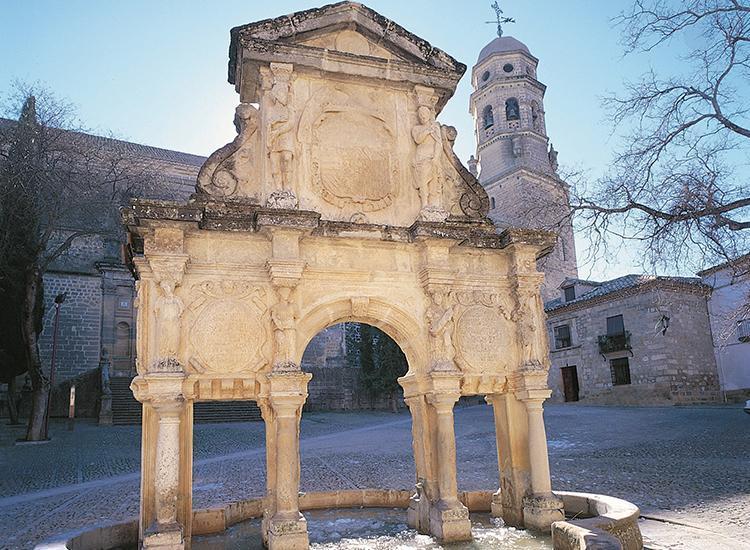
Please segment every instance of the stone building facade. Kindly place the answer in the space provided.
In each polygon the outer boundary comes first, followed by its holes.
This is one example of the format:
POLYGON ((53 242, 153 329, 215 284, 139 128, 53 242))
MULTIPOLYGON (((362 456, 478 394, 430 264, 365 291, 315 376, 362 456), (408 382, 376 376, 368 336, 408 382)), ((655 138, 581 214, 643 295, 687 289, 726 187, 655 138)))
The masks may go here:
POLYGON ((681 404, 713 402, 719 400, 719 381, 712 346, 708 304, 711 289, 697 278, 628 275, 602 283, 570 279, 563 284, 560 297, 545 304, 551 361, 549 380, 553 400, 605 404, 681 404))
POLYGON ((470 99, 470 111, 474 119, 477 144, 477 159, 471 158, 468 165, 476 173, 479 166, 478 179, 487 191, 491 202, 490 217, 498 227, 529 227, 551 230, 558 234, 558 240, 552 253, 540 260, 539 267, 545 274, 543 296, 546 301, 555 297, 559 286, 566 277, 577 277, 576 253, 570 214, 567 185, 558 175, 557 153, 549 142, 546 130, 544 103, 545 86, 537 78, 538 59, 531 54, 527 46, 511 36, 502 36, 495 39, 482 49, 472 70, 473 92, 470 99))
MULTIPOLYGON (((44 276, 45 313, 39 342, 44 372, 50 373, 55 315, 54 299, 58 294, 65 293, 66 297, 59 311, 55 369, 55 387, 52 394, 51 413, 55 415, 67 414, 69 386, 76 384, 76 415, 81 416, 97 416, 100 389, 99 370, 102 349, 107 348, 111 363, 112 375, 132 378, 135 374, 135 317, 133 276, 122 262, 122 242, 102 227, 96 233, 76 239, 70 249, 56 260, 44 276)), ((185 200, 194 192, 195 180, 205 157, 92 135, 83 135, 95 146, 109 149, 122 158, 148 166, 154 177, 153 196, 185 200)), ((99 221, 77 220, 85 228, 90 229, 99 221)), ((0 125, 16 124, 12 120, 0 119, 0 125)), ((62 231, 56 236, 61 240, 68 236, 68 231, 62 231)), ((21 403, 23 414, 28 404, 24 398, 21 403)))
POLYGON ((746 254, 732 262, 725 263, 709 268, 698 273, 704 283, 714 288, 708 303, 711 324, 714 349, 723 396, 728 401, 742 401, 750 399, 750 254, 746 254))

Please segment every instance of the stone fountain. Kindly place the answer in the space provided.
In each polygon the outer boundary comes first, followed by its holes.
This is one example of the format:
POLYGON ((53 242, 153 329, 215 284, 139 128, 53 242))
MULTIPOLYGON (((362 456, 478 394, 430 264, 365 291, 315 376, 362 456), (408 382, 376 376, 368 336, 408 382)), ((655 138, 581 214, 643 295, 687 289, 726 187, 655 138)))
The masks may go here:
MULTIPOLYGON (((483 188, 452 152, 457 131, 436 121, 467 67, 361 3, 344 2, 232 28, 228 79, 239 93, 235 139, 212 154, 200 171, 195 195, 188 203, 136 200, 124 212, 138 284, 138 374, 131 387, 144 408, 140 521, 117 528, 142 547, 177 550, 190 547, 193 535, 219 532, 241 520, 261 518, 261 539, 273 550, 304 549, 310 544, 304 510, 349 507, 402 507, 410 527, 443 543, 472 539, 469 512, 484 511, 514 527, 553 535, 554 548, 583 548, 595 541, 603 548, 640 548, 636 507, 604 496, 552 492, 542 405, 547 396, 548 348, 536 261, 551 249, 556 236, 540 231, 509 229, 499 233, 487 217, 489 201, 483 188), (368 490, 299 495, 299 423, 310 377, 299 368, 306 344, 322 329, 343 321, 365 322, 382 329, 401 346, 410 368, 400 381, 412 417, 416 486, 410 491, 368 490), (192 412, 195 401, 240 400, 257 400, 266 426, 267 494, 263 499, 231 503, 220 509, 192 510, 192 412), (461 396, 482 395, 494 409, 500 489, 483 493, 459 493, 457 485, 453 407, 461 396)), ((109 547, 112 530, 81 535, 77 547, 109 547)))

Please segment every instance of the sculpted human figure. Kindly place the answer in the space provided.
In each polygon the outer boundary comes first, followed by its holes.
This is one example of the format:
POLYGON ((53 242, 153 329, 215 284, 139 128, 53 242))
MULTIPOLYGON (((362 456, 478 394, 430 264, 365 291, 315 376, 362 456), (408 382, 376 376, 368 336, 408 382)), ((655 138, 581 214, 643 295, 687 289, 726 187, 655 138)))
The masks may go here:
POLYGON ((293 114, 290 104, 291 66, 279 66, 272 63, 273 82, 270 92, 271 101, 268 105, 267 122, 267 144, 271 165, 271 173, 277 190, 290 191, 292 161, 294 153, 294 137, 293 133, 294 125, 293 114))
POLYGON ((295 349, 296 340, 295 335, 295 324, 296 314, 295 307, 290 299, 292 290, 291 288, 282 286, 278 288, 279 301, 271 307, 271 318, 274 325, 274 334, 276 345, 276 361, 282 363, 291 363, 295 349))
POLYGON ((412 128, 412 138, 417 145, 414 163, 416 183, 420 196, 422 208, 442 208, 442 194, 443 172, 441 161, 443 149, 441 126, 435 119, 434 110, 422 104, 417 111, 419 123, 412 128))
POLYGON ((435 357, 440 360, 453 361, 455 354, 455 350, 452 341, 452 336, 454 329, 454 321, 453 319, 454 307, 450 302, 450 296, 444 291, 438 290, 432 293, 432 302, 426 313, 428 328, 435 357))
POLYGON ((543 356, 543 351, 541 348, 540 334, 538 334, 538 328, 541 321, 538 316, 538 298, 535 293, 529 292, 524 292, 519 295, 520 305, 516 318, 518 322, 521 335, 522 358, 524 364, 538 363, 543 356))
POLYGON ((158 345, 159 357, 166 358, 176 357, 179 348, 180 334, 180 319, 184 311, 184 305, 181 299, 174 294, 175 286, 175 281, 170 279, 163 279, 159 284, 163 294, 157 300, 155 306, 158 345))

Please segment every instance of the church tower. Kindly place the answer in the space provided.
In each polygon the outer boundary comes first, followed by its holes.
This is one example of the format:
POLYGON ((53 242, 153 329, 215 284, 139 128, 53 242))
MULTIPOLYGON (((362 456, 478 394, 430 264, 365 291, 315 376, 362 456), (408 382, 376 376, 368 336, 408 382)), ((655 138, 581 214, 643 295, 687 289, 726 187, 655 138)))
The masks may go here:
POLYGON ((559 235, 553 251, 539 262, 539 269, 546 274, 541 296, 546 301, 560 296, 560 287, 565 279, 577 277, 576 255, 572 228, 567 185, 557 174, 557 153, 549 142, 546 131, 543 99, 546 88, 537 78, 538 59, 532 55, 526 45, 511 36, 499 36, 482 49, 472 72, 473 92, 470 99, 470 111, 474 119, 478 154, 468 162, 472 171, 479 165, 479 181, 485 188, 490 198, 490 216, 498 227, 512 226, 553 230, 559 235))

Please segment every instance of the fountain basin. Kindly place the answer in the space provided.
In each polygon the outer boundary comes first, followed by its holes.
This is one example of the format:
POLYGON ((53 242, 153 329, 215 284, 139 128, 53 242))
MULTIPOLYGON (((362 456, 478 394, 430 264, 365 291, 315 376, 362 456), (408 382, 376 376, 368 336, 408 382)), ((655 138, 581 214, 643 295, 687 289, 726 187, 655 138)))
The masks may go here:
MULTIPOLYGON (((634 504, 608 496, 584 493, 556 491, 564 502, 567 519, 552 525, 552 544, 555 549, 572 550, 591 548, 602 550, 619 548, 630 550, 642 548, 642 540, 638 524, 639 510, 634 504)), ((407 508, 413 491, 388 489, 364 489, 305 493, 300 495, 300 510, 305 511, 345 508, 407 508)), ((45 550, 86 550, 137 547, 138 537, 138 525, 137 518, 129 521, 98 527, 66 536, 38 547, 45 550)), ((194 536, 217 534, 238 523, 261 517, 263 509, 263 498, 255 498, 211 508, 194 510, 192 532, 194 536)), ((460 499, 472 513, 489 513, 491 506, 493 493, 489 491, 471 491, 459 493, 460 499)))

